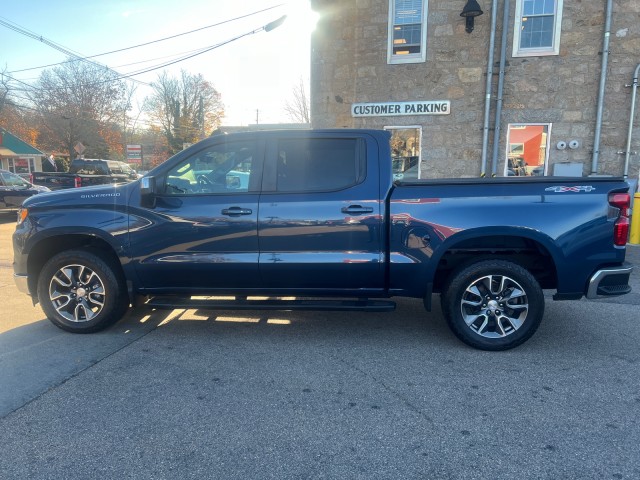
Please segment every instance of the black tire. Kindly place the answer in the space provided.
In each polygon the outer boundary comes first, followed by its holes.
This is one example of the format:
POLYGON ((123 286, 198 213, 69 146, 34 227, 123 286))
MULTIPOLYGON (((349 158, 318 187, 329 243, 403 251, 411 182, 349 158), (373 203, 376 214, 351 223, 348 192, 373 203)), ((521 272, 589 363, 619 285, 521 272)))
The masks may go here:
POLYGON ((452 332, 463 342, 475 348, 494 351, 505 350, 516 347, 530 338, 538 328, 544 313, 544 298, 542 290, 535 278, 526 270, 513 262, 502 260, 485 260, 463 267, 452 274, 442 293, 441 301, 445 318, 452 332))
POLYGON ((104 329, 118 321, 127 311, 129 304, 125 283, 120 272, 105 258, 86 250, 69 250, 55 255, 44 265, 38 280, 38 298, 45 314, 53 324, 64 330, 75 333, 92 333, 104 329))

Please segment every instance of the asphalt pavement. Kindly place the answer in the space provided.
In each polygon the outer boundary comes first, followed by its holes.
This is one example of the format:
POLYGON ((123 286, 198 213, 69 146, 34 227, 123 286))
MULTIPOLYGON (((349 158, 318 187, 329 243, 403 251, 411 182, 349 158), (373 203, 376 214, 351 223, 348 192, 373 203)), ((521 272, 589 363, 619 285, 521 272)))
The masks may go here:
POLYGON ((58 330, 12 284, 7 246, 12 224, 0 218, 0 425, 0 479, 44 478, 58 479, 113 478, 160 479, 191 478, 265 479, 331 478, 632 479, 640 478, 640 316, 640 246, 628 246, 628 260, 635 264, 632 294, 605 301, 549 301, 540 330, 525 344, 509 352, 482 352, 464 346, 449 332, 436 303, 434 312, 425 314, 420 301, 400 299, 395 313, 169 311, 133 310, 113 328, 94 335, 74 335, 58 330))

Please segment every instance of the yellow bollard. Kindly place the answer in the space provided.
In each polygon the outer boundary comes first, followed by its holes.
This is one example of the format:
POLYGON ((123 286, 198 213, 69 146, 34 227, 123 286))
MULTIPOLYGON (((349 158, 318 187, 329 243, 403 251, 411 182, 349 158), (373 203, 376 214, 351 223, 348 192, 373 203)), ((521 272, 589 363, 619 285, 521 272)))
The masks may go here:
POLYGON ((634 244, 640 244, 640 192, 634 194, 633 211, 631 222, 631 229, 630 234, 629 243, 634 244))

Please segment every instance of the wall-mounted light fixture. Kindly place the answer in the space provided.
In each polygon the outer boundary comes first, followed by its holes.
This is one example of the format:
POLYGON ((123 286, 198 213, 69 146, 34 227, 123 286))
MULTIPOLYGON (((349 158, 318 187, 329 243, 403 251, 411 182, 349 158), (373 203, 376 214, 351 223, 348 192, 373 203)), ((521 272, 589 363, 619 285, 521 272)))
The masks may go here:
POLYGON ((474 28, 474 18, 483 14, 483 12, 480 6, 476 0, 468 0, 460 15, 461 16, 466 18, 466 27, 465 29, 467 33, 471 33, 474 28))

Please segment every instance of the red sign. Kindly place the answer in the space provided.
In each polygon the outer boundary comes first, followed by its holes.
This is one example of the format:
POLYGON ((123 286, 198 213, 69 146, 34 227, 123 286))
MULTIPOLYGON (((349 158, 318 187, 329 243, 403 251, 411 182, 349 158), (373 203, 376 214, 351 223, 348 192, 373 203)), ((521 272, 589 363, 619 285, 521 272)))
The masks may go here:
POLYGON ((126 147, 127 161, 135 163, 141 161, 142 157, 142 145, 127 145, 126 147))

